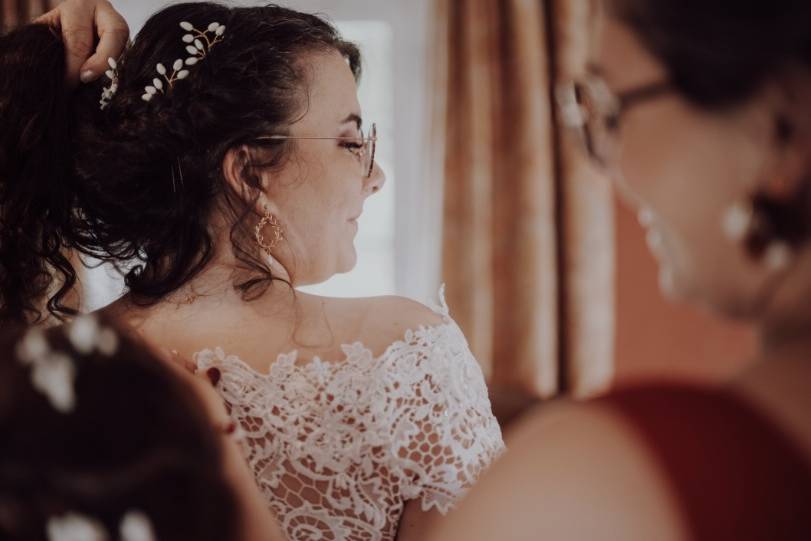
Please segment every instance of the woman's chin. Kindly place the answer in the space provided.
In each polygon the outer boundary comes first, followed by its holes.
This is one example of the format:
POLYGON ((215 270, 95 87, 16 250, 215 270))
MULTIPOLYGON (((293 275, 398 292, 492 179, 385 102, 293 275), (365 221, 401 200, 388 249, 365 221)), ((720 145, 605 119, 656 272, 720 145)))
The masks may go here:
POLYGON ((712 300, 707 294, 704 287, 692 277, 683 272, 676 271, 671 267, 666 265, 660 264, 658 277, 659 289, 665 299, 674 303, 685 303, 698 306, 704 306, 708 304, 712 304, 712 300))
POLYGON ((347 273, 351 271, 356 267, 357 263, 357 253, 353 245, 350 250, 341 257, 339 263, 337 267, 336 273, 339 274, 347 273))
POLYGON ((660 263, 659 266, 658 281, 659 289, 665 299, 671 302, 694 302, 700 300, 695 298, 697 293, 696 289, 684 275, 676 270, 668 264, 660 263))

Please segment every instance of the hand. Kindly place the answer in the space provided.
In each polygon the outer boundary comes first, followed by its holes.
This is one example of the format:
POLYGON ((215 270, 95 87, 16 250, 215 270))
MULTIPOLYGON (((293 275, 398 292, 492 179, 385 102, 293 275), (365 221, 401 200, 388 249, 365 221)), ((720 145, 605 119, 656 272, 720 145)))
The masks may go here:
POLYGON ((214 390, 223 375, 217 367, 211 367, 206 370, 198 370, 195 362, 184 358, 177 351, 164 348, 157 348, 158 356, 184 381, 189 384, 197 395, 215 430, 222 434, 223 468, 226 479, 233 488, 244 518, 242 525, 246 539, 281 541, 285 539, 280 524, 276 517, 268 508, 265 498, 260 490, 248 461, 247 448, 243 444, 241 429, 230 419, 223 398, 214 390))
POLYGON ((80 80, 85 83, 95 80, 108 69, 107 62, 108 57, 118 58, 126 45, 129 35, 129 28, 126 22, 107 0, 66 0, 50 11, 35 19, 34 23, 44 23, 61 30, 66 49, 66 74, 69 84, 76 85, 80 80), (94 29, 100 39, 94 54, 93 47, 95 39, 94 29))
POLYGON ((160 347, 154 347, 158 357, 167 364, 178 377, 193 388, 204 406, 215 427, 220 430, 230 429, 231 423, 222 398, 216 393, 215 388, 221 376, 219 369, 213 367, 203 371, 199 371, 195 362, 181 355, 177 350, 160 347))

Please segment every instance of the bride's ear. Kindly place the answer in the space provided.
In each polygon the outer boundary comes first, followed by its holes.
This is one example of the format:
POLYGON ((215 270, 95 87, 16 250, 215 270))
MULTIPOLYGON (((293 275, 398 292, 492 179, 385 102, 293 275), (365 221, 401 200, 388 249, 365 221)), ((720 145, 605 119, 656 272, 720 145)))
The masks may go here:
POLYGON ((267 194, 266 177, 258 168, 253 167, 254 160, 249 146, 243 145, 227 150, 222 165, 222 174, 231 192, 245 203, 253 206, 255 211, 261 215, 268 202, 267 194))

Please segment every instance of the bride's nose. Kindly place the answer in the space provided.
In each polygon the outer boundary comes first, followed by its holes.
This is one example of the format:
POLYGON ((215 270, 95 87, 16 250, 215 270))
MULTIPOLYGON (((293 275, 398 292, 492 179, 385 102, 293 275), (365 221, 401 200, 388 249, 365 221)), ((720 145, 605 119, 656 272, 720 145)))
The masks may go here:
POLYGON ((383 171, 376 162, 375 162, 370 176, 364 179, 364 190, 369 196, 377 192, 382 188, 386 181, 385 175, 383 171))

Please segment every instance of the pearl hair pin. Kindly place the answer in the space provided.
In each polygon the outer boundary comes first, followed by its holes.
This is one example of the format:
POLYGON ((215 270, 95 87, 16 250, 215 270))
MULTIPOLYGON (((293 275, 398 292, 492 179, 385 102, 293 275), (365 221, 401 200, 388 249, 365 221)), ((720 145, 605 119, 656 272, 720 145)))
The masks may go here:
MULTIPOLYGON (((52 349, 41 329, 35 327, 27 331, 16 347, 16 356, 21 364, 30 368, 31 385, 37 391, 45 396, 54 409, 63 414, 71 413, 76 407, 75 381, 77 376, 77 370, 74 360, 68 353, 52 349)), ((107 357, 112 357, 118 349, 118 337, 112 329, 101 326, 93 315, 81 315, 64 328, 65 334, 76 352, 83 355, 91 354, 95 351, 107 357)))
POLYGON ((110 79, 111 81, 110 85, 102 89, 102 93, 100 101, 100 107, 102 110, 106 108, 110 101, 117 91, 118 86, 117 62, 114 58, 109 57, 107 62, 110 69, 105 72, 106 77, 110 79))
MULTIPOLYGON (((142 100, 149 102, 156 94, 165 94, 179 80, 185 79, 189 74, 188 68, 195 65, 206 57, 213 46, 222 41, 226 27, 217 22, 210 23, 205 30, 199 30, 186 20, 178 24, 187 33, 182 36, 182 40, 185 44, 185 50, 188 55, 185 59, 181 58, 176 59, 171 65, 171 71, 162 63, 156 64, 157 77, 153 78, 150 84, 145 86, 142 100)), ((103 88, 99 103, 102 110, 106 108, 116 93, 119 87, 118 66, 117 60, 111 57, 107 61, 109 68, 104 74, 110 81, 109 85, 103 88)))
POLYGON ((182 41, 187 44, 185 49, 189 56, 184 60, 180 58, 176 59, 171 66, 171 74, 163 63, 157 63, 156 70, 159 76, 154 78, 151 85, 145 86, 145 93, 141 96, 144 101, 149 101, 157 94, 163 94, 174 86, 175 82, 186 78, 189 74, 187 67, 196 65, 199 61, 205 58, 212 47, 222 41, 226 27, 217 22, 211 22, 204 31, 198 30, 190 22, 182 21, 179 26, 188 33, 183 35, 182 41))
MULTIPOLYGON (((46 525, 46 531, 49 541, 105 541, 109 538, 108 533, 103 524, 95 518, 83 515, 74 511, 70 511, 64 514, 50 517, 46 525)), ((151 521, 145 513, 137 510, 130 510, 122 518, 119 525, 119 540, 124 541, 155 541, 156 537, 151 521)))

